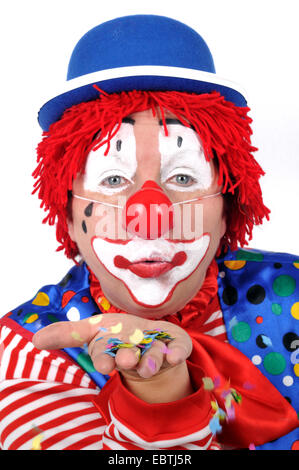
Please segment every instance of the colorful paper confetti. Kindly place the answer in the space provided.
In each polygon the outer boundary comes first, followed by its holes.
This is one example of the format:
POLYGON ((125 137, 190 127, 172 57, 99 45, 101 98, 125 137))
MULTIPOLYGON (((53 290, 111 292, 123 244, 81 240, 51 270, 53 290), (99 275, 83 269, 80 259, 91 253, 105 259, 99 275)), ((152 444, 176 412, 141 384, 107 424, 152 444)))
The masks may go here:
POLYGON ((244 388, 248 390, 251 390, 255 388, 255 386, 249 382, 244 382, 243 387, 244 388))
POLYGON ((205 390, 210 390, 210 391, 214 389, 214 384, 213 380, 209 377, 204 377, 202 378, 203 384, 203 386, 205 390))
POLYGON ((32 428, 32 432, 35 436, 33 439, 31 447, 31 450, 42 450, 41 443, 41 442, 43 438, 43 431, 39 428, 37 426, 33 425, 32 428))
POLYGON ((104 327, 100 327, 98 331, 107 332, 108 330, 108 329, 104 327))
POLYGON ((164 343, 161 350, 162 353, 167 354, 171 352, 170 350, 165 343, 164 343))
POLYGON ((129 337, 129 339, 131 343, 136 345, 142 342, 144 336, 143 332, 139 329, 135 329, 134 333, 129 337))
POLYGON ((147 362, 149 367, 153 373, 154 372, 156 371, 156 364, 154 360, 150 357, 149 357, 147 362))
POLYGON ((217 432, 221 432, 222 430, 222 426, 221 426, 219 421, 219 417, 218 415, 214 415, 212 419, 210 420, 209 425, 211 431, 214 436, 217 432))
POLYGON ((122 323, 120 322, 114 326, 110 327, 110 329, 111 333, 115 334, 119 333, 122 329, 122 323))
POLYGON ((79 333, 75 331, 72 331, 71 334, 72 338, 78 341, 83 342, 85 341, 81 338, 81 337, 79 333))
POLYGON ((228 324, 228 329, 231 329, 238 324, 238 321, 236 316, 232 317, 228 324))
POLYGON ((34 438, 32 442, 32 446, 31 450, 42 450, 41 443, 43 436, 44 435, 40 434, 38 435, 34 438))
POLYGON ((102 318, 102 314, 100 314, 98 315, 92 316, 89 320, 88 319, 89 323, 93 325, 98 323, 101 322, 103 317, 102 318))
POLYGON ((100 340, 104 338, 104 336, 102 336, 98 338, 95 340, 95 342, 100 340))
POLYGON ((150 348, 156 339, 168 340, 172 340, 173 338, 165 332, 156 330, 146 330, 142 333, 141 330, 136 329, 133 335, 132 334, 129 338, 131 342, 129 343, 123 342, 117 338, 109 338, 107 342, 108 345, 106 350, 104 352, 114 357, 115 357, 118 349, 123 348, 133 348, 137 346, 140 350, 142 356, 149 348, 150 348), (135 343, 137 339, 142 340, 138 343, 135 343))

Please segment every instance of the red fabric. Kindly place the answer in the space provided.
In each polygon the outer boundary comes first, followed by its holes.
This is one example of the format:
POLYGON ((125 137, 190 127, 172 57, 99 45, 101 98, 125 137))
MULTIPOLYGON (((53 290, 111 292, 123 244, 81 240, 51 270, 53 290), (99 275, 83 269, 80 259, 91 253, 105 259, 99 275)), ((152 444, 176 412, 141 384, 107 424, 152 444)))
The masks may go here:
MULTIPOLYGON (((137 421, 141 413, 145 413, 147 426, 152 426, 154 431, 157 422, 170 423, 174 412, 178 416, 181 408, 186 414, 186 401, 189 401, 190 413, 182 417, 186 422, 189 434, 196 427, 203 414, 210 410, 211 394, 202 388, 202 377, 208 377, 219 383, 215 386, 213 393, 221 409, 225 410, 225 393, 232 389, 238 392, 241 396, 241 403, 234 403, 235 418, 223 424, 223 431, 219 435, 219 439, 223 444, 238 448, 248 448, 249 444, 253 443, 258 446, 282 436, 296 428, 299 424, 297 415, 294 409, 271 383, 247 357, 232 345, 203 333, 204 325, 212 313, 220 309, 217 280, 218 267, 215 259, 208 268, 206 278, 201 288, 194 298, 181 311, 163 318, 185 329, 193 340, 193 351, 187 362, 193 385, 197 386, 197 391, 189 397, 169 404, 169 408, 158 404, 146 404, 132 395, 122 384, 119 374, 115 374, 114 378, 103 388, 96 406, 101 406, 101 411, 108 417, 108 410, 104 411, 102 407, 108 401, 108 397, 111 392, 111 405, 122 410, 122 419, 126 421, 135 412, 137 421), (250 382, 251 388, 247 389, 250 382)), ((99 282, 91 271, 91 293, 95 300, 103 295, 99 282)), ((111 305, 106 313, 117 312, 122 312, 111 305)))

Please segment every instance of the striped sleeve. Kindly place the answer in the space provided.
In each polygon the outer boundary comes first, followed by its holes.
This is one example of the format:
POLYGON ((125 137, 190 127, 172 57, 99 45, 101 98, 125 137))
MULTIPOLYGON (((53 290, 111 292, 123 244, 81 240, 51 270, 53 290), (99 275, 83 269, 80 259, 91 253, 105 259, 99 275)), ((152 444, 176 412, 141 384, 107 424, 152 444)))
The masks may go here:
POLYGON ((0 353, 1 357, 0 378, 0 436, 1 448, 6 450, 28 450, 36 448, 47 450, 147 450, 155 449, 180 450, 219 450, 219 445, 215 440, 209 424, 212 417, 211 398, 200 386, 201 369, 190 363, 189 371, 198 390, 190 396, 176 402, 151 405, 137 398, 125 388, 118 373, 114 374, 99 394, 98 388, 82 369, 66 357, 60 356, 50 351, 37 350, 30 341, 15 333, 6 326, 2 326, 0 332, 0 353))
POLYGON ((32 343, 3 325, 0 331, 0 424, 1 448, 7 450, 31 450, 37 442, 43 450, 54 450, 81 449, 98 450, 102 449, 102 436, 106 425, 99 411, 94 405, 92 400, 99 394, 99 389, 85 372, 70 360, 64 357, 60 357, 52 352, 35 349, 32 343))
POLYGON ((103 437, 103 450, 110 450, 219 450, 221 446, 217 442, 210 426, 210 422, 214 414, 211 407, 211 401, 215 398, 201 387, 202 370, 192 363, 188 363, 189 372, 194 386, 198 390, 191 395, 175 402, 152 404, 142 401, 125 388, 119 374, 115 374, 109 381, 94 402, 107 422, 103 437))
POLYGON ((221 341, 228 341, 227 336, 225 324, 223 318, 223 314, 221 310, 220 309, 213 312, 201 327, 201 333, 209 335, 215 337, 221 341))

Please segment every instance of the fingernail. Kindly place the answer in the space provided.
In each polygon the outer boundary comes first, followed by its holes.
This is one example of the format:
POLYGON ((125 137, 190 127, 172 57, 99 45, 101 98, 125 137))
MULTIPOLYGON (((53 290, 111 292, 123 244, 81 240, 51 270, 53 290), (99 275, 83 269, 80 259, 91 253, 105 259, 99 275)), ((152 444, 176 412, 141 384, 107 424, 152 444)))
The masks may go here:
POLYGON ((156 364, 154 360, 150 357, 149 356, 147 363, 152 372, 155 372, 156 370, 156 364))

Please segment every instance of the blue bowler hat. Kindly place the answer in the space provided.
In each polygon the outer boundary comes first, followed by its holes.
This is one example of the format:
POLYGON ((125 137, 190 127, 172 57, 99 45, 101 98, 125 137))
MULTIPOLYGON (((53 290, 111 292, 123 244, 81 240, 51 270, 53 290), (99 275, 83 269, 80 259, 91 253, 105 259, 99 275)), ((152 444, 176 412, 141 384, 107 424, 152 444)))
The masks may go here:
POLYGON ((98 98, 98 91, 91 85, 96 84, 107 93, 135 90, 153 90, 168 91, 173 90, 185 92, 205 93, 217 90, 228 100, 242 107, 247 105, 244 94, 238 85, 216 75, 213 59, 209 49, 202 37, 191 28, 180 22, 166 17, 153 15, 134 15, 123 17, 108 21, 93 28, 82 37, 74 48, 68 67, 67 80, 65 86, 58 95, 45 103, 39 111, 38 120, 43 130, 47 130, 52 123, 58 120, 66 109, 76 104, 98 98))

